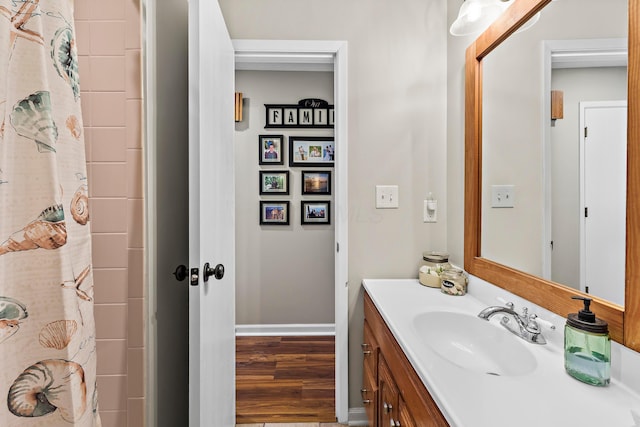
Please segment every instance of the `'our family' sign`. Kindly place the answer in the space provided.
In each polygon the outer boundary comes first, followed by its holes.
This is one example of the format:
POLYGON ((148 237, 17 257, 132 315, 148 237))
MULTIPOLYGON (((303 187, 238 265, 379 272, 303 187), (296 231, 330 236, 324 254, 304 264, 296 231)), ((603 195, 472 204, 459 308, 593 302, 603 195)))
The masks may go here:
POLYGON ((304 99, 295 104, 265 104, 266 112, 266 123, 265 128, 334 128, 334 106, 321 99, 304 99))

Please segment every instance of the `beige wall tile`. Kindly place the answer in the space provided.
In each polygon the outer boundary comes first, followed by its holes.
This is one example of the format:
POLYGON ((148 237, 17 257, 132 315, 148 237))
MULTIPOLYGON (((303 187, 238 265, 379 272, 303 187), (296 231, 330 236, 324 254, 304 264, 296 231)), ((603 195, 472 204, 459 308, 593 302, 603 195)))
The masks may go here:
POLYGON ((91 18, 94 20, 125 20, 125 0, 88 0, 90 4, 91 14, 91 18))
POLYGON ((121 127, 126 126, 126 100, 124 92, 92 92, 91 115, 92 126, 99 127, 121 127))
POLYGON ((128 228, 127 225, 127 200, 124 198, 92 198, 90 204, 91 231, 95 233, 126 233, 128 228))
POLYGON ((142 148, 142 100, 126 100, 127 120, 127 148, 142 148))
POLYGON ((125 0, 125 12, 126 16, 125 20, 126 24, 126 49, 137 49, 141 48, 141 29, 140 0, 125 0))
POLYGON ((92 236, 92 250, 93 266, 96 268, 126 268, 128 260, 127 245, 127 238, 126 234, 94 234, 92 236))
MULTIPOLYGON (((76 20, 75 25, 75 31, 77 52, 79 56, 90 55, 91 25, 88 21, 80 21, 76 20)), ((82 0, 81 3, 85 2, 87 0, 82 0)), ((82 80, 82 74, 81 77, 82 80)))
POLYGON ((125 26, 124 21, 95 21, 91 23, 90 42, 90 54, 99 56, 106 55, 124 55, 125 51, 125 26))
POLYGON ((128 237, 128 248, 143 248, 144 223, 143 216, 143 199, 129 199, 127 203, 128 219, 127 231, 128 237))
POLYGON ((91 91, 102 91, 106 92, 113 91, 125 91, 126 87, 125 80, 125 56, 90 56, 91 76, 91 91))
POLYGON ((128 198, 143 198, 143 182, 142 178, 143 170, 143 158, 141 149, 128 149, 127 156, 127 171, 128 175, 127 194, 128 198))
POLYGON ((127 304, 96 304, 94 307, 94 313, 96 324, 96 335, 97 339, 127 339, 127 304))
POLYGON ((141 79, 142 81, 141 72, 141 53, 140 49, 128 49, 125 54, 126 62, 126 99, 142 99, 141 79))
POLYGON ((128 261, 128 296, 131 298, 142 298, 145 296, 143 279, 144 280, 143 272, 144 262, 144 249, 133 248, 129 248, 128 252, 129 256, 128 261))
POLYGON ((145 373, 144 352, 144 348, 130 348, 128 351, 128 372, 127 383, 128 397, 140 398, 144 396, 144 383, 145 373))
MULTIPOLYGON (((121 427, 126 426, 127 418, 127 411, 106 411, 100 410, 100 415, 101 419, 102 427, 121 427)), ((140 425, 139 427, 144 427, 140 425)))
POLYGON ((127 427, 143 427, 145 420, 145 398, 128 398, 128 412, 127 427))
POLYGON ((90 56, 86 55, 87 56, 83 55, 78 57, 78 67, 80 78, 80 84, 81 94, 84 92, 90 92, 92 88, 91 83, 92 77, 90 56))
POLYGON ((144 300, 141 298, 130 298, 128 305, 128 344, 129 348, 144 347, 144 300))
POLYGON ((124 304, 128 303, 128 269, 124 268, 112 269, 107 269, 93 268, 94 286, 94 300, 96 304, 111 304, 115 303, 124 304))
POLYGON ((127 375, 127 344, 125 339, 120 339, 118 340, 97 340, 96 345, 98 357, 97 360, 97 375, 127 375))
POLYGON ((92 197, 125 197, 127 194, 127 178, 126 163, 93 163, 93 190, 91 194, 92 197))
MULTIPOLYGON (((126 396, 126 375, 109 375, 111 376, 97 375, 99 409, 102 411, 126 411, 127 407, 126 396)), ((126 422, 126 412, 125 414, 124 422, 126 422)), ((117 426, 120 427, 125 424, 121 424, 117 426)))
POLYGON ((103 128, 95 127, 91 129, 93 134, 92 143, 92 159, 96 162, 126 162, 127 158, 126 153, 126 127, 109 127, 103 128))

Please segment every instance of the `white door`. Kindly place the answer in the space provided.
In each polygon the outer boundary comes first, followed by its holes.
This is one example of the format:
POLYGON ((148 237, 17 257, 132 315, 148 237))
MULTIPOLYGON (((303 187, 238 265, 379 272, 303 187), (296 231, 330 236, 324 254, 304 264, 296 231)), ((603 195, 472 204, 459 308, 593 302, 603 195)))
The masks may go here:
POLYGON ((235 316, 234 173, 233 133, 234 129, 234 50, 218 2, 209 0, 189 0, 189 266, 191 270, 189 300, 189 427, 231 427, 235 425, 235 316), (216 275, 206 278, 205 263, 209 263, 211 270, 219 265, 224 267, 224 276, 219 266, 216 275))
POLYGON ((581 225, 581 290, 621 305, 624 303, 626 206, 626 151, 627 108, 625 100, 613 102, 580 102, 582 136, 581 141, 581 210, 580 214, 583 218, 581 225))

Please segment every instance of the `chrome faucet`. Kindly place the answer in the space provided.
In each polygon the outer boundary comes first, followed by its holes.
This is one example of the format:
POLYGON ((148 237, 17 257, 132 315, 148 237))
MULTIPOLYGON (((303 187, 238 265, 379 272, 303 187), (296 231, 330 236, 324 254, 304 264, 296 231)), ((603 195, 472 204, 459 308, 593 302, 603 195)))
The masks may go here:
MULTIPOLYGON (((537 315, 528 313, 528 309, 524 307, 521 314, 517 313, 514 309, 513 303, 507 303, 506 306, 491 306, 481 311, 478 315, 481 319, 488 320, 495 315, 500 313, 505 314, 499 323, 511 332, 528 342, 538 344, 546 344, 546 340, 541 332, 541 328, 537 321, 537 315), (515 320, 512 323, 511 319, 515 320)), ((552 325, 551 329, 556 329, 552 325)))

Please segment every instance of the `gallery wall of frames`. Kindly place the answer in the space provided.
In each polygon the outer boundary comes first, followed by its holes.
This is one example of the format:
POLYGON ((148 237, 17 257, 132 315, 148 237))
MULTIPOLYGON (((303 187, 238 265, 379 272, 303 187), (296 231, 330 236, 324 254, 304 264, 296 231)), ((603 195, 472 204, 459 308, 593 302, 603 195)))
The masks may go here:
POLYGON ((293 211, 297 208, 290 200, 292 179, 299 180, 301 197, 299 208, 300 225, 331 225, 332 172, 335 160, 335 145, 334 138, 330 136, 301 136, 295 134, 296 129, 333 128, 334 108, 322 99, 302 99, 296 104, 265 104, 265 129, 288 133, 267 133, 259 135, 257 143, 258 147, 260 208, 259 219, 261 225, 290 225, 293 211))

